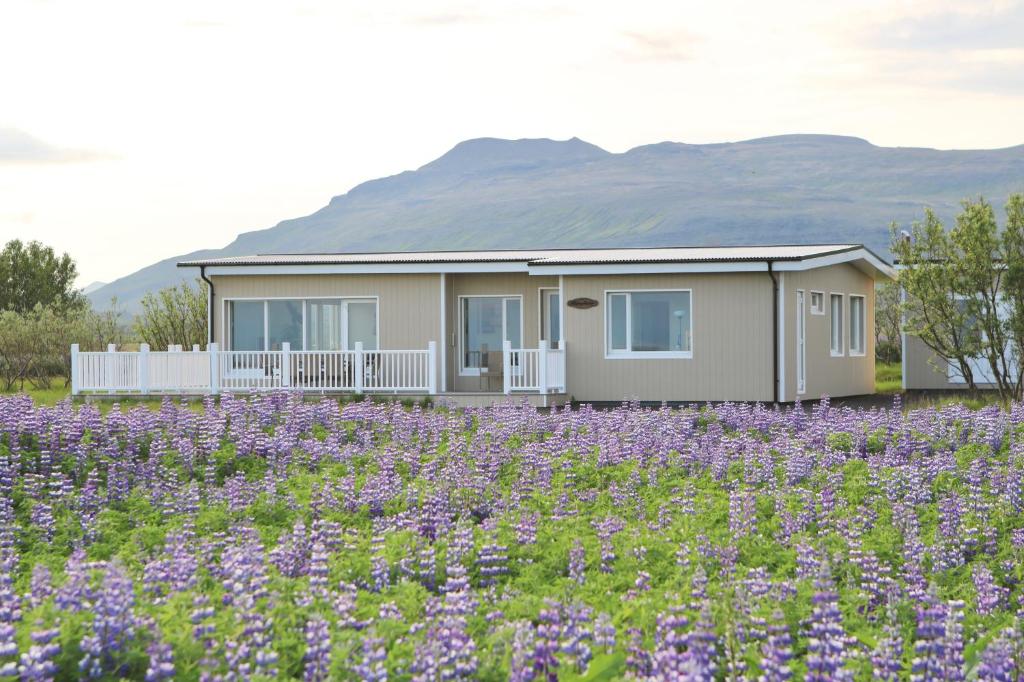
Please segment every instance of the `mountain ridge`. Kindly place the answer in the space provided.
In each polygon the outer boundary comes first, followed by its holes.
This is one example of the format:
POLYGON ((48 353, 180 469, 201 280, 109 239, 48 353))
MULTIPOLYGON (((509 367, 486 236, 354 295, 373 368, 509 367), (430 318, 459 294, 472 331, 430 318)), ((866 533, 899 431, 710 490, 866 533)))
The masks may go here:
POLYGON ((890 222, 905 224, 922 216, 925 205, 951 221, 963 198, 983 195, 999 208, 1011 192, 1024 190, 1024 145, 992 150, 942 150, 908 147, 879 147, 862 138, 843 135, 791 134, 731 142, 697 144, 663 141, 613 153, 576 137, 567 140, 476 138, 460 142, 439 157, 414 169, 360 183, 306 216, 283 220, 271 227, 243 232, 221 249, 205 249, 162 260, 92 292, 89 298, 102 307, 113 295, 131 311, 146 292, 195 276, 175 267, 176 261, 219 255, 354 251, 681 245, 692 246, 746 243, 864 243, 882 255, 887 254, 890 222))

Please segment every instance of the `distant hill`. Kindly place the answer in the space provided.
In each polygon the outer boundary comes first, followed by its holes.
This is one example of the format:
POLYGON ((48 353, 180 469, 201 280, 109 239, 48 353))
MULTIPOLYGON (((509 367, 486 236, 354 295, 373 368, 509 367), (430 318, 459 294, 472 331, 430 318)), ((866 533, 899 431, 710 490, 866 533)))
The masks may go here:
POLYGON ((82 288, 81 291, 83 294, 88 295, 94 292, 107 285, 106 282, 99 281, 95 281, 82 288))
POLYGON ((566 141, 478 139, 461 142, 444 155, 418 169, 360 184, 309 216, 282 221, 272 228, 244 233, 226 247, 176 255, 91 292, 91 300, 102 306, 114 296, 131 311, 145 293, 196 275, 174 267, 183 258, 264 253, 450 249, 860 242, 886 254, 890 221, 906 223, 921 217, 925 205, 951 221, 962 198, 983 195, 1000 207, 1010 193, 1024 190, 1024 145, 1004 149, 952 151, 878 147, 860 138, 824 135, 787 135, 740 142, 698 145, 668 142, 643 146, 616 154, 575 138, 566 141))

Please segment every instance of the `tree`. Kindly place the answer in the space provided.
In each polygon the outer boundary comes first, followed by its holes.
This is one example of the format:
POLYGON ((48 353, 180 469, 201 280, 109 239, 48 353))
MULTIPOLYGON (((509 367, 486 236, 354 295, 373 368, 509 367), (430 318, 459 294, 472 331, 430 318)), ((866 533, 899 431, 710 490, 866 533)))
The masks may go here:
POLYGON ((23 313, 33 310, 37 305, 52 306, 61 311, 84 305, 85 299, 75 287, 78 267, 67 253, 58 257, 52 248, 35 241, 24 244, 19 240, 12 240, 6 244, 0 254, 0 310, 10 310, 23 313))
POLYGON ((167 346, 179 344, 188 348, 195 344, 204 345, 207 341, 207 288, 197 281, 197 285, 193 286, 184 282, 179 285, 165 288, 155 294, 149 293, 142 300, 142 313, 137 316, 133 328, 136 335, 155 350, 165 350, 167 346))
POLYGON ((875 339, 876 359, 883 362, 895 362, 899 360, 902 352, 901 343, 901 331, 900 290, 897 283, 889 281, 882 284, 876 288, 875 306, 875 339))
POLYGON ((1015 195, 1008 201, 1006 227, 1000 231, 994 210, 984 199, 963 202, 955 227, 947 231, 932 211, 926 211, 925 221, 913 224, 910 239, 900 236, 893 225, 893 250, 903 268, 898 279, 907 299, 897 306, 904 319, 904 331, 918 337, 944 363, 959 373, 971 390, 976 390, 981 371, 986 372, 1003 400, 1020 398, 1022 385, 1020 360, 1024 341, 1024 195, 1015 195))

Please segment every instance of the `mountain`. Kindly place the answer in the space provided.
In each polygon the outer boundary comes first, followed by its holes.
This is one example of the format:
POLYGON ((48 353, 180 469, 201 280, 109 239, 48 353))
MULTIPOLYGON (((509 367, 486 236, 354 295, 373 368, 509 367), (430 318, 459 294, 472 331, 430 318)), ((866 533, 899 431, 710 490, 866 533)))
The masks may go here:
POLYGON ((95 281, 81 289, 82 294, 88 295, 94 292, 107 285, 108 283, 100 281, 95 281))
POLYGON ((963 198, 983 195, 1000 209, 1009 193, 1024 191, 1024 145, 996 150, 946 150, 878 147, 860 138, 826 135, 786 135, 732 143, 696 144, 662 142, 614 154, 576 138, 565 141, 481 139, 463 141, 441 157, 416 170, 362 183, 309 216, 282 221, 272 228, 244 233, 226 247, 182 254, 150 266, 90 293, 90 299, 102 306, 114 296, 131 311, 144 293, 196 275, 174 268, 177 261, 188 258, 269 253, 451 249, 862 242, 884 255, 888 250, 890 222, 908 223, 921 217, 926 205, 951 222, 963 198))

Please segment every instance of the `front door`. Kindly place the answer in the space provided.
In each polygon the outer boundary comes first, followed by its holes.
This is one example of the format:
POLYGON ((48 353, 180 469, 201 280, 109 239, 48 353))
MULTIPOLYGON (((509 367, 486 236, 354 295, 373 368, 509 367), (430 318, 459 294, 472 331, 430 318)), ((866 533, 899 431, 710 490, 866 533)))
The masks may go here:
MULTIPOLYGON (((522 345, 522 299, 518 296, 463 296, 460 301, 460 374, 467 376, 481 375, 481 368, 487 368, 496 362, 495 354, 501 355, 504 340, 509 341, 513 349, 520 349, 522 345)), ((490 367, 492 372, 497 368, 490 367)))
POLYGON ((555 289, 541 289, 541 323, 542 339, 547 340, 550 348, 555 349, 559 348, 561 327, 560 318, 561 312, 559 291, 555 289))
POLYGON ((806 392, 806 325, 805 294, 803 290, 797 290, 796 295, 796 348, 797 356, 796 360, 797 378, 797 393, 802 394, 806 392))

